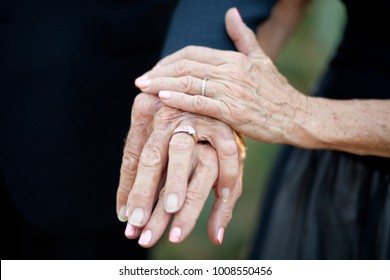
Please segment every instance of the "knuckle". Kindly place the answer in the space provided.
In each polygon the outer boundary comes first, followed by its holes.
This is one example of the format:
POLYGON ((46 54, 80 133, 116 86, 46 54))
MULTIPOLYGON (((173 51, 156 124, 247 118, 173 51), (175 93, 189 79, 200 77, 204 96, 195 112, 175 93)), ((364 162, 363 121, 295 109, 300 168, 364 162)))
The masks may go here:
POLYGON ((131 190, 131 186, 130 186, 127 184, 125 184, 121 183, 118 187, 117 192, 117 196, 118 200, 120 198, 126 198, 127 200, 127 197, 129 194, 131 190))
POLYGON ((190 67, 189 61, 184 59, 179 61, 174 65, 174 70, 177 76, 183 76, 188 75, 190 67))
POLYGON ((220 143, 219 148, 220 152, 222 157, 227 158, 237 156, 237 160, 238 158, 238 150, 236 142, 233 140, 225 140, 220 143))
POLYGON ((193 204, 199 204, 199 202, 202 202, 206 200, 207 199, 207 195, 201 190, 200 182, 196 182, 193 182, 193 187, 187 189, 186 203, 193 204))
POLYGON ((170 125, 173 122, 177 119, 181 117, 182 113, 182 112, 176 109, 165 106, 163 106, 156 111, 154 119, 153 118, 153 123, 156 127, 158 133, 160 133, 160 136, 163 137, 165 133, 164 133, 170 125))
POLYGON ((170 176, 169 180, 170 186, 175 186, 180 185, 187 184, 188 180, 188 178, 183 174, 177 174, 175 173, 171 175, 170 176))
POLYGON ((139 166, 143 168, 155 168, 162 165, 162 157, 159 149, 155 147, 148 146, 146 147, 145 147, 141 155, 139 163, 139 166))
POLYGON ((150 114, 150 113, 153 109, 155 103, 156 102, 152 100, 151 96, 150 96, 146 94, 142 93, 137 95, 134 99, 132 110, 132 119, 134 119, 139 120, 137 119, 143 120, 147 118, 150 114))
POLYGON ((193 96, 191 100, 192 100, 192 106, 195 112, 201 112, 205 110, 207 104, 205 99, 200 96, 193 96))
POLYGON ((193 80, 191 76, 185 76, 180 79, 181 87, 182 90, 186 93, 192 92, 193 90, 193 80))
POLYGON ((233 207, 231 206, 227 206, 229 207, 224 208, 222 212, 222 216, 224 221, 227 223, 229 223, 233 216, 233 207))
POLYGON ((191 45, 187 46, 182 49, 182 56, 185 57, 189 57, 193 52, 195 47, 191 45))
POLYGON ((157 211, 155 210, 151 219, 150 224, 149 226, 151 227, 165 224, 165 217, 166 213, 162 210, 157 211))
POLYGON ((216 150, 207 149, 209 150, 203 150, 202 152, 198 153, 198 159, 204 166, 209 167, 216 166, 218 163, 217 155, 215 151, 216 150))
POLYGON ((137 156, 136 155, 129 151, 125 150, 122 159, 122 170, 125 172, 132 172, 136 171, 138 164, 139 160, 137 156))
POLYGON ((121 168, 120 173, 119 185, 119 189, 130 190, 132 187, 137 174, 137 171, 128 171, 121 168))
POLYGON ((150 199, 154 198, 154 194, 150 189, 146 188, 133 188, 131 191, 130 196, 132 200, 132 201, 136 201, 139 205, 143 203, 141 202, 148 202, 153 201, 150 199))

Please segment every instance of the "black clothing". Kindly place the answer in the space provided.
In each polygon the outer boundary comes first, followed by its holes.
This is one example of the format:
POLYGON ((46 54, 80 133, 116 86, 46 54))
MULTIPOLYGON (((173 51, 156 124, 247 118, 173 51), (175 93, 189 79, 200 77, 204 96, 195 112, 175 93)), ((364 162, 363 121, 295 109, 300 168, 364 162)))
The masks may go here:
MULTIPOLYGON (((10 239, 2 240, 2 258, 84 258, 93 259, 146 258, 146 252, 135 243, 126 239, 123 233, 126 227, 117 220, 115 210, 115 200, 124 140, 130 124, 130 112, 133 99, 139 91, 133 86, 133 80, 154 65, 158 59, 169 18, 175 4, 173 0, 96 0, 38 1, 10 0, 0 2, 0 160, 2 220, 8 221, 3 227, 10 239), (74 255, 68 252, 37 252, 32 249, 24 255, 22 248, 13 255, 8 254, 3 248, 14 247, 11 252, 25 243, 31 248, 51 246, 53 240, 74 240, 75 247, 84 248, 90 252, 74 251, 74 255), (94 245, 85 243, 89 240, 97 240, 94 245), (111 248, 103 253, 103 247, 111 248)), ((61 244, 69 249, 71 245, 61 244)))
MULTIPOLYGON (((281 153, 268 187, 257 237, 250 258, 259 259, 390 259, 390 159, 371 156, 360 156, 335 151, 307 150, 286 146, 281 153)), ((374 1, 368 4, 362 1, 345 1, 348 13, 348 22, 339 48, 315 94, 321 96, 334 99, 390 99, 390 61, 388 53, 390 45, 385 1, 374 1)))

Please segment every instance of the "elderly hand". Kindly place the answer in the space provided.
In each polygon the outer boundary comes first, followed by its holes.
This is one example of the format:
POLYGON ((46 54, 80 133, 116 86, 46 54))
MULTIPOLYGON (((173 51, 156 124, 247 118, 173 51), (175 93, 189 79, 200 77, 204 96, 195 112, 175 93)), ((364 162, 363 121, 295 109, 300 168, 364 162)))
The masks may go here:
POLYGON ((202 47, 187 47, 161 60, 156 68, 150 71, 136 80, 136 84, 143 92, 155 94, 159 93, 160 98, 166 105, 186 111, 209 116, 220 120, 230 125, 236 131, 256 140, 271 143, 287 143, 294 118, 298 116, 301 103, 305 101, 305 96, 297 92, 277 70, 273 63, 264 53, 258 44, 255 35, 242 21, 236 9, 230 9, 226 15, 226 27, 229 35, 240 52, 223 51, 202 47))
POLYGON ((176 212, 172 225, 169 238, 172 242, 181 242, 191 231, 194 226, 209 192, 218 178, 218 190, 215 194, 217 198, 208 225, 210 239, 217 244, 221 244, 224 230, 229 222, 234 205, 241 192, 242 163, 244 151, 239 152, 236 141, 232 131, 228 126, 213 119, 182 112, 162 105, 158 98, 144 94, 139 94, 135 100, 132 111, 132 125, 125 145, 117 197, 117 208, 118 218, 123 222, 129 217, 125 235, 132 239, 141 236, 139 242, 143 247, 149 247, 156 243, 166 229, 171 218, 176 212), (190 125, 196 129, 199 141, 207 141, 212 144, 195 144, 194 139, 183 133, 173 134, 174 129, 184 125, 190 125), (168 156, 169 148, 169 161, 167 166, 168 156))

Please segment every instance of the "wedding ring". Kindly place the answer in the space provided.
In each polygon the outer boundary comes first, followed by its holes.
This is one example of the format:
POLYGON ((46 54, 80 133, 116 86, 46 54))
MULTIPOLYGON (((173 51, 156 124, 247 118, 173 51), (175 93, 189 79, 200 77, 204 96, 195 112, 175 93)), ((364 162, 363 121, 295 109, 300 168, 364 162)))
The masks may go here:
POLYGON ((205 96, 206 86, 207 80, 209 79, 205 78, 202 80, 201 89, 201 95, 204 96, 205 96))
POLYGON ((196 144, 198 140, 198 136, 196 131, 193 127, 189 126, 181 126, 179 127, 178 127, 174 130, 172 135, 179 133, 185 133, 189 135, 194 139, 194 140, 196 144))

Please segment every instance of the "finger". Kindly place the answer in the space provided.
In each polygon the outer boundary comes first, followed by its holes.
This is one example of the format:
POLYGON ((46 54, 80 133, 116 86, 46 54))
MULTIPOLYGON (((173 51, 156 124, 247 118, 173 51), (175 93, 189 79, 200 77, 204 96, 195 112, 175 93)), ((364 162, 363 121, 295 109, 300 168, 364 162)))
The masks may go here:
POLYGON ((236 203, 238 199, 241 194, 242 188, 242 181, 237 179, 236 185, 231 196, 231 199, 228 200, 228 202, 224 202, 220 197, 217 198, 213 206, 212 212, 208 224, 208 231, 209 237, 212 242, 217 245, 221 245, 223 241, 224 237, 225 230, 227 227, 233 215, 233 210, 236 203))
POLYGON ((208 195, 216 180, 218 175, 218 164, 215 150, 208 144, 197 144, 196 153, 196 164, 195 169, 190 181, 187 192, 184 206, 175 216, 170 230, 169 239, 171 242, 176 243, 182 242, 190 233, 193 229, 207 199, 208 195))
POLYGON ((158 77, 151 79, 149 85, 143 88, 141 86, 140 88, 143 92, 157 95, 161 90, 167 90, 184 92, 188 94, 195 95, 205 95, 211 98, 216 98, 224 92, 223 88, 223 84, 217 82, 213 79, 209 78, 206 80, 191 76, 185 76, 183 77, 158 77), (202 89, 204 85, 204 91, 202 89))
POLYGON ((170 64, 153 69, 153 71, 148 72, 148 75, 144 75, 136 79, 135 83, 137 87, 141 87, 138 82, 158 77, 179 77, 186 76, 190 75, 201 79, 206 78, 215 77, 213 76, 218 76, 218 67, 207 63, 203 63, 196 61, 186 59, 182 59, 174 62, 170 64))
POLYGON ((227 11, 225 16, 225 20, 226 28, 228 34, 236 46, 237 50, 248 56, 253 57, 264 57, 265 55, 261 49, 257 41, 256 36, 253 32, 243 21, 241 17, 237 8, 232 8, 227 11))
MULTIPOLYGON (((174 213, 180 210, 185 200, 188 182, 192 169, 192 165, 195 147, 195 142, 192 136, 185 133, 177 133, 172 136, 169 146, 169 159, 167 171, 167 178, 165 188, 164 202, 165 210, 169 213, 174 213)), ((178 126, 183 126, 183 123, 178 126)))
POLYGON ((167 155, 164 151, 168 151, 168 144, 170 135, 167 134, 165 129, 157 128, 152 133, 148 139, 142 151, 139 162, 137 171, 137 175, 135 179, 134 185, 128 198, 127 205, 127 213, 129 218, 128 222, 135 227, 143 227, 149 218, 151 212, 158 192, 160 180, 167 161, 167 155))
POLYGON ((208 140, 215 149, 217 151, 219 168, 219 172, 217 188, 217 195, 221 198, 223 202, 228 202, 230 195, 234 190, 236 183, 239 178, 240 170, 239 160, 240 158, 236 141, 234 136, 231 130, 223 130, 219 129, 208 137, 208 140))
POLYGON ((160 197, 155 208, 154 209, 152 214, 149 220, 143 229, 140 238, 138 242, 141 246, 147 248, 151 247, 156 244, 163 234, 168 226, 170 221, 172 217, 172 214, 166 212, 164 206, 163 200, 164 196, 164 189, 160 192, 160 197))
POLYGON ((153 109, 160 101, 156 98, 145 94, 139 94, 134 100, 132 111, 132 114, 130 130, 126 139, 120 171, 119 185, 117 191, 116 207, 117 211, 118 219, 123 222, 127 221, 126 211, 126 207, 128 196, 133 186, 140 155, 147 138, 147 130, 148 124, 152 122, 153 114, 152 115, 153 109))
POLYGON ((133 226, 129 223, 127 223, 125 231, 125 236, 129 239, 135 239, 139 237, 141 233, 142 229, 141 228, 137 228, 133 226))
POLYGON ((225 104, 221 101, 206 97, 197 95, 194 96, 188 95, 182 92, 172 91, 164 91, 159 91, 159 97, 162 102, 166 105, 173 108, 179 109, 183 111, 189 112, 212 117, 220 120, 228 124, 231 123, 227 117, 229 116, 228 112, 225 112, 225 104))
MULTIPOLYGON (((134 227, 129 221, 126 226, 125 233, 126 237, 129 239, 135 239, 139 237, 140 237, 141 233, 144 232, 144 228, 136 227, 134 227)), ((160 180, 158 189, 160 190, 160 197, 163 190, 163 186, 165 185, 166 177, 166 170, 164 170, 163 173, 163 175, 160 180)), ((158 209, 163 207, 157 204, 156 208, 158 209)), ((143 240, 147 239, 148 233, 145 238, 144 236, 142 240, 143 240)), ((162 211, 157 211, 157 213, 160 213, 162 211)), ((153 210, 154 212, 156 211, 154 210, 153 210)), ((165 212, 164 209, 163 212, 165 212)), ((169 217, 168 220, 169 222, 169 217)))

